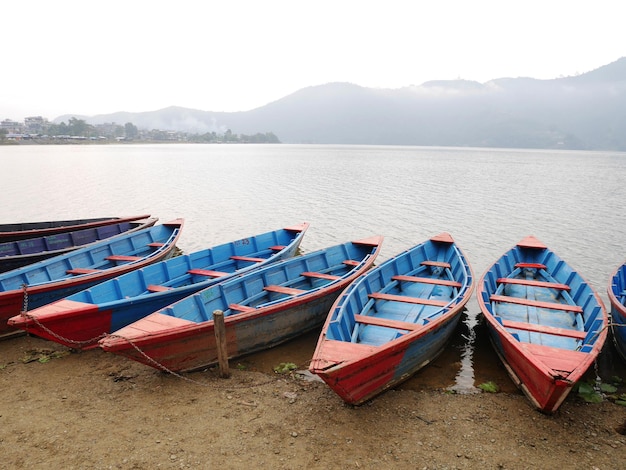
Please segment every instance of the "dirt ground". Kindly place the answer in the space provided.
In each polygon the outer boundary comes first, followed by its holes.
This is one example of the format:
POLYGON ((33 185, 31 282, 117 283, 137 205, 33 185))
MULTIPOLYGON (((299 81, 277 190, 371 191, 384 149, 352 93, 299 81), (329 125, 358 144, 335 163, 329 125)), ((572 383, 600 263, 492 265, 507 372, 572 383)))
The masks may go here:
MULTIPOLYGON (((254 361, 278 361, 278 356, 231 363, 232 378, 219 379, 215 370, 186 374, 183 379, 99 350, 76 353, 58 344, 27 336, 0 342, 0 455, 3 468, 125 469, 246 468, 299 469, 462 469, 469 468, 529 469, 566 467, 570 469, 626 469, 626 436, 619 433, 626 420, 626 408, 607 401, 590 405, 572 393, 555 416, 546 416, 534 410, 506 378, 497 378, 506 385, 499 393, 474 393, 456 394, 437 386, 429 386, 428 376, 412 378, 413 384, 390 391, 358 408, 345 405, 323 382, 306 380, 301 374, 280 375, 254 361)), ((454 376, 453 367, 432 365, 423 371, 438 377, 454 376)), ((310 351, 305 350, 298 359, 298 367, 306 369, 310 351)))

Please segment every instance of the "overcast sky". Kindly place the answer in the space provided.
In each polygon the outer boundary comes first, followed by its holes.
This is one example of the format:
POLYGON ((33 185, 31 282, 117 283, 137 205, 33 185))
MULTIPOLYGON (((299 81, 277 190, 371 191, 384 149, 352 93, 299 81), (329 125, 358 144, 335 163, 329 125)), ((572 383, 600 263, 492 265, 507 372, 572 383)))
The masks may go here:
POLYGON ((626 34, 621 0, 529 0, 347 1, 247 0, 213 1, 109 0, 101 3, 82 0, 16 0, 2 4, 2 54, 0 82, 0 119, 41 115, 50 119, 67 113, 91 115, 123 111, 136 112, 156 110, 173 105, 209 111, 245 111, 259 107, 306 87, 333 82, 348 82, 372 88, 398 88, 434 80, 464 79, 482 82, 504 77, 527 77, 547 79, 587 72, 626 56, 626 34))

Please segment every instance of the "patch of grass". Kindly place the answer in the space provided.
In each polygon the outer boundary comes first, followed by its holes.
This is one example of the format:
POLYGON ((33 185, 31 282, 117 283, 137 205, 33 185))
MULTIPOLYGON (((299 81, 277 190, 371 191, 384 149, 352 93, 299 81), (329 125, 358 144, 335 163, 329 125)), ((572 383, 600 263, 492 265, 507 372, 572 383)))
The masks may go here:
POLYGON ((499 392, 499 387, 495 382, 491 381, 484 383, 478 385, 478 389, 479 388, 485 392, 490 393, 495 393, 499 392))
POLYGON ((626 393, 622 393, 621 395, 617 395, 618 388, 623 384, 623 379, 617 376, 613 376, 606 382, 602 382, 598 384, 595 382, 581 382, 577 383, 574 389, 582 399, 589 403, 599 403, 606 399, 612 401, 616 404, 622 406, 626 406, 626 393))
POLYGON ((56 351, 45 349, 39 349, 35 350, 31 350, 27 351, 27 355, 22 358, 21 361, 23 363, 28 363, 32 362, 37 361, 41 363, 46 363, 53 359, 61 358, 70 354, 69 351, 56 351))
POLYGON ((293 363, 289 362, 285 363, 281 363, 273 368, 274 372, 277 373, 281 374, 285 374, 297 369, 297 365, 293 363))
POLYGON ((593 386, 593 385, 586 382, 579 382, 577 385, 577 391, 579 396, 585 401, 589 403, 599 403, 603 401, 603 397, 593 386))

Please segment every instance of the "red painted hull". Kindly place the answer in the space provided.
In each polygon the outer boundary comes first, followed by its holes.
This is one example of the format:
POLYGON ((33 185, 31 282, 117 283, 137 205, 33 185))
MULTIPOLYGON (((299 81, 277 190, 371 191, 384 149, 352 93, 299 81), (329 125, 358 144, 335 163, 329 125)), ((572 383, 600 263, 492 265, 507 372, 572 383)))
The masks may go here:
POLYGON ((408 379, 418 371, 433 361, 443 351, 461 316, 466 300, 444 317, 385 345, 378 347, 321 338, 310 366, 310 370, 321 378, 348 404, 359 405, 408 379))
MULTIPOLYGON (((217 348, 213 321, 195 323, 156 312, 141 320, 119 330, 100 341, 100 346, 106 351, 121 355, 158 369, 180 372, 198 370, 218 363, 217 348)), ((280 307, 259 308, 254 313, 244 313, 225 318, 227 349, 229 359, 272 347, 321 326, 330 307, 345 285, 321 295, 282 303, 280 307)))
MULTIPOLYGON (((0 292, 0 336, 17 332, 16 328, 7 323, 10 318, 19 314, 34 299, 43 304, 50 303, 92 285, 161 260, 171 255, 180 234, 180 229, 176 238, 167 248, 161 250, 156 254, 130 264, 125 264, 76 277, 68 277, 55 281, 26 286, 26 299, 24 289, 17 289, 0 292)), ((183 226, 182 218, 166 224, 174 226, 183 226)))
POLYGON ((44 313, 38 312, 36 318, 27 312, 21 312, 19 316, 12 317, 8 322, 9 326, 21 329, 29 333, 33 333, 40 337, 54 341, 71 348, 90 349, 98 347, 97 341, 103 337, 102 331, 110 331, 112 314, 111 310, 100 311, 96 305, 71 301, 63 299, 48 305, 44 313))
POLYGON ((372 267, 382 242, 382 236, 350 243, 358 246, 359 260, 338 261, 346 257, 345 246, 340 245, 329 251, 322 250, 275 264, 217 286, 212 286, 118 330, 100 341, 100 346, 106 351, 121 355, 158 369, 177 372, 198 370, 219 363, 213 320, 208 314, 215 311, 215 306, 205 312, 204 320, 192 321, 163 313, 179 309, 181 317, 198 313, 198 305, 212 302, 216 305, 225 305, 232 314, 225 315, 226 339, 227 351, 229 359, 272 347, 321 326, 326 318, 330 307, 346 286, 372 267), (331 265, 338 269, 345 269, 346 264, 354 267, 322 286, 311 283, 308 287, 292 288, 273 285, 275 278, 287 284, 286 277, 295 282, 304 277, 298 273, 321 274, 311 273, 308 262, 318 266, 330 264, 330 259, 335 259, 331 265), (277 288, 289 297, 262 302, 255 307, 246 306, 250 299, 271 288, 277 288), (233 298, 241 299, 243 306, 235 304, 233 298))
POLYGON ((443 233, 392 258, 371 271, 350 286, 334 304, 326 321, 309 367, 310 371, 318 376, 348 404, 359 405, 406 380, 431 362, 444 350, 460 319, 463 310, 473 291, 471 268, 449 234, 443 233), (436 270, 430 278, 428 269, 416 270, 416 266, 444 266, 454 278, 441 278, 436 270), (368 324, 378 328, 379 337, 364 331, 368 324), (372 297, 388 301, 390 305, 371 303, 372 297), (399 286, 402 281, 410 285, 399 286), (406 304, 418 306, 405 308, 406 304), (436 290, 427 286, 437 286, 436 290))
MULTIPOLYGON (((54 234, 104 226, 116 223, 128 222, 143 219, 150 218, 149 214, 135 216, 114 218, 115 217, 107 218, 78 220, 62 222, 24 223, 22 229, 12 230, 0 230, 0 242, 16 241, 35 237, 52 235, 54 234)), ((16 229, 23 224, 14 224, 16 229)))
POLYGON ((514 383, 521 389, 535 408, 544 413, 551 414, 557 411, 572 389, 598 357, 606 340, 608 320, 604 304, 598 295, 583 278, 536 238, 529 235, 500 258, 483 275, 479 282, 477 291, 478 303, 486 321, 494 348, 514 383))
MULTIPOLYGON (((593 361, 591 355, 580 353, 580 357, 584 362, 575 361, 568 367, 573 373, 567 374, 551 368, 533 353, 527 350, 524 346, 508 340, 505 336, 499 335, 502 348, 494 347, 513 382, 521 389, 535 408, 548 414, 555 413, 575 385, 593 361)), ((562 351, 555 351, 556 354, 562 355, 562 351)))

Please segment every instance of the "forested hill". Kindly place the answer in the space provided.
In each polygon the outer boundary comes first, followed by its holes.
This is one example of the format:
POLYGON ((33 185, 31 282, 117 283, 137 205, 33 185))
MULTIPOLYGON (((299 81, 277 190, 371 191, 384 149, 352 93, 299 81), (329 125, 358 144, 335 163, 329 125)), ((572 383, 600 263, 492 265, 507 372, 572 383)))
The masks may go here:
MULTIPOLYGON (((175 107, 150 112, 134 113, 119 113, 82 118, 91 124, 131 122, 142 129, 163 129, 196 133, 230 131, 242 134, 272 132, 284 143, 360 144, 585 149, 626 150, 626 57, 585 74, 549 80, 526 78, 502 78, 483 83, 463 80, 434 81, 398 89, 370 89, 347 83, 333 83, 305 88, 265 106, 246 112, 222 113, 175 107)), ((63 115, 55 121, 69 118, 63 115)))

